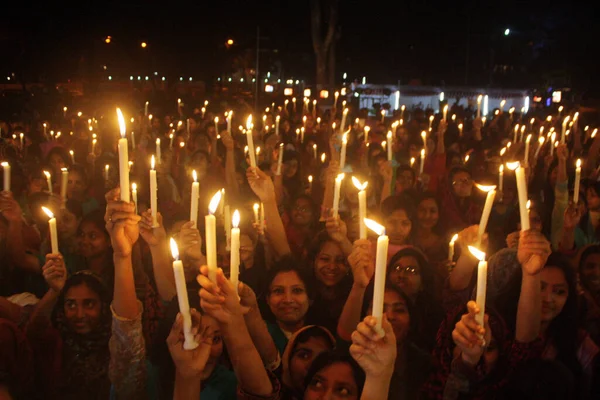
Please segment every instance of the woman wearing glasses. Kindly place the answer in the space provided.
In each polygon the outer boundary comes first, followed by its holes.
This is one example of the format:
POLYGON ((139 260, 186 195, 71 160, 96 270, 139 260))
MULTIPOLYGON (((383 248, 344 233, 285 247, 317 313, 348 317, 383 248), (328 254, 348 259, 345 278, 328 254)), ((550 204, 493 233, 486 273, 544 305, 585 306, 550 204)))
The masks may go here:
POLYGON ((461 167, 454 167, 449 174, 449 188, 443 191, 444 214, 446 223, 446 228, 450 231, 458 231, 470 226, 478 223, 481 215, 481 207, 478 205, 473 197, 473 181, 471 173, 467 168, 461 167))

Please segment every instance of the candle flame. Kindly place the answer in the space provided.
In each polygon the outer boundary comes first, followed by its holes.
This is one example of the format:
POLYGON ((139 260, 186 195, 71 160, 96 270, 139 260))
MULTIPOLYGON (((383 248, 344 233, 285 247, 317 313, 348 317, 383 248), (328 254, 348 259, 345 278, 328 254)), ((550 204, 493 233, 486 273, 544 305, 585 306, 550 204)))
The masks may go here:
POLYGON ((53 212, 49 209, 45 207, 41 206, 43 207, 41 207, 44 212, 48 217, 52 219, 53 217, 54 219, 54 215, 53 212))
POLYGON ((352 179, 352 181, 355 187, 360 191, 364 191, 366 188, 368 184, 368 180, 363 183, 360 182, 357 178, 353 176, 352 179))
POLYGON ((215 213, 222 196, 222 193, 219 189, 212 198, 209 204, 209 210, 210 214, 214 214, 215 213))
POLYGON ((576 167, 578 168, 582 168, 581 167, 582 164, 581 159, 577 159, 576 163, 576 167))
POLYGON ((542 146, 545 141, 545 138, 542 136, 540 136, 538 140, 538 141, 541 147, 541 144, 542 146))
POLYGON ((421 136, 424 142, 426 139, 427 134, 426 131, 422 131, 421 134, 421 136))
POLYGON ((246 129, 250 131, 253 127, 252 119, 252 115, 249 115, 247 119, 246 125, 246 129))
POLYGON ((197 182, 197 174, 196 170, 193 170, 192 174, 194 182, 197 182))
POLYGON ((424 147, 421 151, 421 157, 425 157, 425 150, 424 147))
POLYGON ((500 156, 503 156, 506 152, 506 147, 505 147, 501 149, 500 152, 500 156))
POLYGON ((324 163, 325 163, 326 159, 326 153, 322 153, 321 156, 321 162, 324 163))
POLYGON ((367 134, 369 133, 371 128, 369 126, 365 126, 364 129, 364 130, 367 134))
POLYGON ((344 179, 345 178, 345 174, 343 173, 341 173, 337 175, 336 180, 337 181, 339 180, 340 181, 344 179))
POLYGON ((155 157, 156 156, 152 155, 151 160, 151 169, 154 170, 155 168, 155 157))
POLYGON ((66 168, 61 168, 62 173, 63 172, 67 172, 69 170, 66 168))
POLYGON ((345 145, 347 142, 347 133, 344 133, 342 137, 342 141, 345 145))
POLYGON ((316 150, 317 148, 317 144, 313 144, 313 149, 316 150))
POLYGON ((2 167, 8 167, 9 165, 9 163, 5 161, 0 164, 2 167))
POLYGON ((510 162, 506 163, 507 168, 514 171, 515 170, 520 167, 520 163, 517 161, 513 162, 510 162))
POLYGON ((120 132, 121 137, 124 138, 125 138, 126 134, 126 127, 124 118, 120 108, 117 108, 116 110, 118 121, 120 132))
POLYGON ((173 259, 178 260, 179 260, 179 253, 177 244, 175 240, 171 237, 170 240, 170 247, 173 259))
POLYGON ((496 185, 481 185, 476 183, 475 186, 480 190, 484 192, 489 192, 496 189, 496 185))
POLYGON ((532 134, 528 134, 528 136, 526 138, 526 143, 530 143, 532 136, 532 134))
POLYGON ((568 115, 564 118, 563 123, 563 125, 566 125, 570 119, 570 116, 568 115))
POLYGON ((591 138, 595 138, 596 135, 598 131, 598 128, 596 128, 592 131, 591 138))
POLYGON ((515 133, 517 133, 519 129, 520 125, 521 124, 516 124, 514 128, 515 133))
POLYGON ((434 116, 432 114, 429 118, 429 120, 430 122, 434 120, 434 116))
POLYGON ((258 212, 259 208, 260 207, 258 203, 254 203, 253 206, 253 210, 256 212, 258 212))
POLYGON ((454 234, 451 239, 450 243, 454 244, 458 239, 458 234, 454 234))
POLYGON ((480 261, 484 261, 485 259, 485 253, 477 248, 473 246, 468 246, 468 248, 471 254, 480 261))
POLYGON ((526 208, 528 211, 531 207, 531 200, 527 200, 526 204, 526 208))
POLYGON ((467 154, 464 159, 464 163, 466 164, 469 160, 470 159, 470 155, 467 154))
POLYGON ((311 183, 313 182, 313 177, 314 176, 310 175, 308 177, 308 182, 311 183))
POLYGON ((43 171, 43 172, 46 177, 46 178, 50 178, 51 174, 47 171, 43 171))
POLYGON ((415 157, 411 157, 410 162, 410 166, 412 167, 414 165, 415 161, 415 157))
POLYGON ((462 130, 463 129, 463 125, 461 122, 458 126, 459 130, 462 130))
POLYGON ((240 214, 238 210, 236 209, 233 214, 232 217, 232 225, 234 228, 238 228, 240 221, 240 214))
POLYGON ((521 127, 521 133, 525 133, 524 132, 526 128, 526 126, 524 125, 522 126, 521 127))
POLYGON ((137 191, 137 185, 136 183, 132 183, 132 191, 135 191, 133 192, 137 191))
POLYGON ((480 104, 482 102, 483 96, 484 95, 479 95, 477 98, 477 103, 480 104))
POLYGON ((390 130, 389 132, 388 130, 387 137, 391 144, 392 135, 392 131, 390 130))
POLYGON ((366 218, 364 218, 364 222, 367 227, 378 235, 380 236, 385 235, 385 229, 384 227, 373 220, 366 218))
POLYGON ((499 173, 503 174, 502 173, 504 172, 504 166, 502 163, 499 167, 499 173))

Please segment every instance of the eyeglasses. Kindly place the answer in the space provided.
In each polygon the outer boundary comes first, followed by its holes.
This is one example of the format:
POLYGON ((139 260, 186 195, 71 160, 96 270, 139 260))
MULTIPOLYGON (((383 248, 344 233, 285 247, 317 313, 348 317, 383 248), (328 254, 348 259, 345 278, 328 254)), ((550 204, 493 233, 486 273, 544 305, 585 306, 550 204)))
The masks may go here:
POLYGON ((297 206, 298 207, 294 207, 294 211, 305 213, 306 212, 310 212, 311 210, 310 208, 297 206))
POLYGON ((414 266, 404 266, 398 265, 394 267, 394 270, 399 273, 405 273, 411 275, 416 275, 420 273, 420 271, 418 267, 414 266))
POLYGON ((472 179, 468 178, 463 179, 457 180, 452 182, 453 185, 462 185, 464 186, 472 184, 472 179))

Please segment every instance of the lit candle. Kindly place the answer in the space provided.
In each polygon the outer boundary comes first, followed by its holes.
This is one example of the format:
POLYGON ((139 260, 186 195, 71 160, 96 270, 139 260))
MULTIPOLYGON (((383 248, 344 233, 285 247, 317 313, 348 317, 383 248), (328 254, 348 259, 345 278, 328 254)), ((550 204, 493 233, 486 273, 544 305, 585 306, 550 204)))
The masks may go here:
POLYGON ((524 231, 529 230, 530 228, 529 218, 526 205, 527 201, 527 185, 525 175, 525 170, 521 167, 519 162, 506 163, 508 168, 515 171, 518 192, 521 226, 521 230, 524 231))
POLYGON ((485 305, 486 301, 487 279, 487 263, 485 260, 485 253, 476 248, 472 246, 467 246, 472 255, 479 260, 478 266, 477 281, 476 304, 479 309, 479 313, 475 317, 477 323, 482 327, 484 326, 485 305))
POLYGON ((51 194, 53 192, 52 188, 52 184, 51 175, 48 171, 43 171, 43 172, 46 177, 47 181, 48 190, 51 194))
POLYGON ((284 149, 284 143, 279 144, 278 161, 276 175, 280 176, 282 172, 282 168, 284 149))
POLYGON ((499 181, 498 188, 500 193, 504 192, 503 191, 504 172, 504 166, 502 163, 499 167, 499 181))
POLYGON ((513 142, 517 143, 518 138, 519 126, 521 125, 517 124, 516 124, 514 128, 514 131, 513 142))
POLYGON ((193 227, 196 228, 197 226, 198 212, 199 190, 199 184, 197 181, 197 174, 194 169, 192 173, 193 179, 191 190, 191 196, 190 215, 190 219, 193 223, 193 227))
POLYGON ((69 152, 72 164, 76 163, 75 162, 74 156, 74 152, 73 150, 69 150, 69 152))
POLYGON ((341 184, 345 176, 346 175, 342 173, 337 176, 335 180, 334 195, 332 211, 333 217, 337 218, 338 216, 339 204, 340 198, 341 184))
POLYGON ((313 100, 313 104, 312 113, 313 119, 316 118, 317 112, 317 100, 315 100, 317 99, 313 100))
POLYGON ((297 110, 296 105, 297 99, 295 97, 292 99, 293 107, 293 111, 295 114, 297 110))
POLYGON ((443 118, 446 123, 447 121, 447 115, 448 109, 448 105, 445 105, 443 109, 443 118))
POLYGON ((203 107, 201 109, 201 118, 204 119, 206 111, 206 109, 207 108, 203 107))
POLYGON ((228 204, 224 206, 224 227, 226 238, 226 250, 229 251, 231 250, 231 217, 232 219, 230 205, 228 204))
POLYGON ((366 189, 368 182, 361 183, 357 178, 353 176, 352 181, 355 187, 359 190, 358 194, 359 206, 359 239, 367 239, 367 235, 366 226, 364 221, 367 217, 366 196, 366 189))
POLYGON ((135 214, 138 214, 138 206, 137 189, 137 185, 136 183, 132 183, 131 187, 132 189, 132 196, 135 208, 135 214))
POLYGON ((528 134, 528 135, 525 142, 526 143, 525 147, 524 160, 524 165, 527 166, 528 164, 529 157, 530 143, 532 136, 532 134, 528 134))
POLYGON ((393 142, 392 131, 388 131, 387 136, 387 143, 388 141, 387 147, 387 151, 388 161, 392 161, 393 157, 393 142))
POLYGON ((503 99, 500 103, 500 107, 499 109, 500 113, 503 113, 503 109, 506 103, 506 100, 503 99))
POLYGON ((230 221, 233 226, 230 231, 231 242, 230 263, 230 280, 235 289, 237 294, 238 288, 239 276, 240 254, 240 228, 239 230, 240 215, 238 210, 235 210, 232 217, 230 221))
POLYGON ((260 225, 259 212, 260 205, 258 203, 254 203, 253 206, 253 211, 255 224, 260 225))
POLYGON ((581 177, 581 166, 582 164, 581 159, 577 159, 576 164, 576 172, 575 179, 574 192, 573 201, 576 206, 577 206, 579 198, 580 183, 581 177))
POLYGON ((551 136, 550 151, 550 156, 552 157, 554 152, 554 148, 556 147, 557 140, 556 142, 556 132, 552 132, 551 136))
POLYGON ((155 158, 153 155, 151 158, 150 182, 150 189, 151 211, 152 219, 153 223, 153 227, 157 227, 159 226, 157 218, 157 177, 155 167, 155 158))
POLYGON ((369 139, 369 133, 371 128, 369 126, 365 126, 364 129, 364 136, 365 144, 367 144, 369 139))
POLYGON ((541 149, 545 141, 545 138, 542 136, 541 135, 538 139, 538 142, 539 144, 536 150, 536 152, 534 156, 535 159, 537 159, 539 155, 541 149))
POLYGON ((385 285, 386 278, 387 260, 389 240, 385 233, 385 228, 381 225, 370 219, 365 219, 364 221, 367 227, 380 236, 377 241, 376 260, 374 279, 374 292, 373 297, 372 316, 377 319, 376 328, 381 334, 383 331, 381 327, 383 314, 383 309, 385 285))
POLYGON ((205 216, 206 256, 209 275, 209 279, 214 283, 216 283, 217 264, 217 254, 216 231, 216 219, 214 215, 215 212, 221 199, 222 194, 219 189, 212 198, 209 204, 209 214, 205 216))
POLYGON ((308 176, 309 188, 309 193, 313 192, 312 191, 313 176, 311 175, 308 176))
POLYGON ((526 127, 527 126, 523 125, 521 127, 520 133, 521 131, 520 136, 520 137, 519 141, 521 142, 523 141, 523 137, 526 127))
POLYGON ((42 207, 42 209, 46 215, 50 218, 48 222, 51 242, 51 254, 59 254, 58 242, 57 227, 57 222, 52 211, 45 207, 42 207))
POLYGON ((382 111, 381 109, 381 123, 384 123, 385 122, 385 118, 386 112, 384 108, 382 111))
POLYGON ((192 321, 189 307, 189 303, 184 270, 182 261, 179 260, 179 253, 177 245, 174 239, 170 237, 170 245, 173 258, 173 269, 180 312, 182 316, 183 322, 184 344, 183 346, 185 350, 191 350, 197 348, 199 344, 196 342, 192 333, 192 321))
POLYGON ((47 124, 45 123, 43 123, 43 129, 44 135, 47 139, 47 124))
POLYGON ((280 121, 280 117, 278 114, 275 119, 275 132, 276 136, 279 136, 279 129, 280 121))
POLYGON ((92 154, 94 155, 96 154, 95 150, 97 141, 98 140, 94 138, 92 141, 92 154))
POLYGON ((334 94, 334 104, 333 106, 334 110, 336 108, 339 96, 339 92, 337 90, 334 94))
POLYGON ((411 157, 410 160, 410 167, 412 168, 414 165, 415 161, 415 157, 411 157))
POLYGON ((449 243, 448 260, 448 261, 452 262, 454 258, 455 248, 455 243, 458 239, 458 234, 454 234, 454 235, 449 243))
POLYGON ((560 107, 559 105, 558 112, 558 117, 560 118, 562 112, 564 108, 562 105, 560 107))
POLYGON ((3 168, 3 190, 6 192, 10 192, 11 180, 11 168, 9 163, 5 161, 0 164, 3 168))
POLYGON ((219 121, 219 117, 218 116, 214 118, 215 131, 218 136, 219 131, 218 126, 219 121))
POLYGON ((20 150, 22 151, 24 148, 24 133, 21 132, 19 135, 20 141, 20 150))
POLYGON ((61 168, 61 184, 60 193, 62 200, 62 207, 65 208, 66 206, 67 194, 68 176, 68 172, 67 168, 61 168))
POLYGON ((422 149, 421 152, 420 163, 420 167, 419 174, 422 175, 423 173, 424 168, 425 156, 426 156, 425 149, 422 149))
POLYGON ((406 107, 407 106, 403 105, 401 107, 401 117, 400 115, 401 121, 402 121, 404 117, 404 112, 406 107))
POLYGON ((126 136, 126 128, 124 118, 121 110, 117 107, 117 115, 121 137, 118 142, 119 166, 120 188, 121 188, 120 195, 121 201, 128 203, 130 202, 129 181, 129 175, 128 142, 126 136))
POLYGON ((109 164, 106 164, 105 167, 104 174, 105 186, 108 187, 109 177, 109 168, 110 168, 109 164))
POLYGON ((342 138, 342 145, 340 155, 340 169, 344 169, 345 165, 346 158, 347 142, 347 133, 344 133, 343 137, 342 138))
POLYGON ((496 185, 487 186, 476 184, 477 188, 484 192, 487 192, 487 195, 483 211, 481 217, 479 225, 478 238, 478 243, 481 244, 482 237, 485 232, 494 201, 496 190, 495 192, 496 185))
POLYGON ((459 137, 462 137, 463 135, 463 124, 461 123, 459 124, 458 125, 459 133, 459 137))
POLYGON ((160 138, 157 138, 156 141, 156 161, 159 166, 161 163, 161 145, 160 147, 161 142, 160 138))
POLYGON ((566 116, 563 121, 562 126, 562 130, 561 139, 560 143, 563 144, 565 143, 566 132, 566 128, 570 118, 570 116, 566 116))
POLYGON ((256 168, 256 158, 254 146, 253 141, 253 134, 252 132, 253 128, 252 119, 252 115, 249 115, 247 119, 246 128, 246 132, 248 148, 248 153, 250 157, 250 161, 251 167, 256 168))
POLYGON ((303 128, 306 129, 307 116, 305 114, 302 119, 303 123, 303 128))
POLYGON ((480 118, 481 116, 481 105, 483 97, 483 95, 479 95, 477 98, 477 118, 480 118))
POLYGON ((433 129, 432 128, 432 124, 434 119, 434 117, 432 114, 429 118, 429 130, 433 129))
POLYGON ((230 135, 231 135, 232 130, 231 129, 232 123, 232 119, 233 111, 230 110, 227 117, 227 130, 230 135))
POLYGON ((348 110, 346 107, 344 110, 343 110, 341 123, 340 128, 340 132, 344 132, 348 110))
POLYGON ((426 149, 427 141, 427 135, 426 131, 422 131, 421 134, 422 139, 423 143, 423 147, 425 147, 426 149))
POLYGON ((313 144, 313 155, 315 160, 317 160, 318 156, 317 155, 317 144, 313 144))
POLYGON ((148 111, 149 101, 146 101, 145 103, 144 114, 146 118, 148 115, 148 111))

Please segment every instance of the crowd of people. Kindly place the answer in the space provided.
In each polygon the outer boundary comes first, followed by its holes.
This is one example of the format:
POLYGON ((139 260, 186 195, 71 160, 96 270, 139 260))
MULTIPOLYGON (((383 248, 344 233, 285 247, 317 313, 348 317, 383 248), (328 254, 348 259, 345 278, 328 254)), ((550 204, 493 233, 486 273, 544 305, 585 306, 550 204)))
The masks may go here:
POLYGON ((13 399, 389 399, 600 399, 600 205, 599 162, 600 137, 577 110, 535 109, 525 115, 496 109, 486 120, 474 109, 449 102, 447 114, 415 108, 369 117, 369 110, 350 107, 346 112, 336 100, 335 106, 285 101, 257 112, 241 105, 208 102, 191 107, 179 101, 168 107, 132 103, 126 116, 131 180, 137 187, 132 202, 121 201, 119 182, 118 126, 113 109, 91 109, 81 114, 61 111, 51 118, 2 122, 1 160, 9 165, 0 199, 0 398, 13 399), (367 217, 382 224, 389 239, 382 319, 372 316, 377 235, 360 236, 360 199, 351 178, 365 182, 367 217), (221 203, 215 212, 217 275, 209 277, 204 220, 212 196, 223 188, 221 203), (518 160, 525 169, 529 202, 529 229, 522 231, 515 175, 505 164, 518 160), (230 216, 235 209, 240 212, 239 277, 231 277, 230 216), (467 249, 472 245, 485 253, 488 264, 485 305, 474 302, 480 261, 467 249), (169 239, 177 243, 186 281, 188 300, 178 294, 169 239), (479 226, 486 194, 475 185, 497 185, 495 200, 483 236, 479 226), (152 214, 149 175, 151 155, 156 158, 158 213, 152 214), (52 250, 52 231, 42 207, 50 208, 56 219, 58 252, 52 250), (193 180, 199 183, 198 213, 190 216, 193 180), (335 191, 336 179, 341 180, 339 203, 335 191), (254 123, 246 125, 246 117, 253 112, 254 123))

